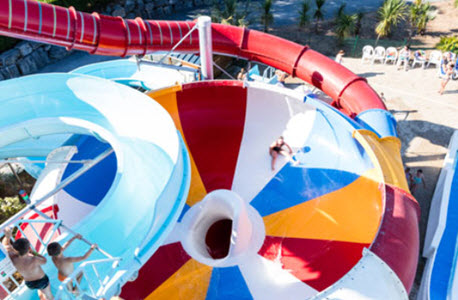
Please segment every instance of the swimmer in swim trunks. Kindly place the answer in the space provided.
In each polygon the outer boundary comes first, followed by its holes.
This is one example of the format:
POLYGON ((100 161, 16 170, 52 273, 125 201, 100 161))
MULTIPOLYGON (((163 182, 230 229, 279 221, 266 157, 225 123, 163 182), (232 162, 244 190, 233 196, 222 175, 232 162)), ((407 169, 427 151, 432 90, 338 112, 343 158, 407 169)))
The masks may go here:
POLYGON ((31 249, 29 241, 23 238, 18 239, 12 243, 11 242, 12 233, 10 228, 5 229, 5 237, 2 242, 13 264, 19 273, 23 276, 26 286, 30 289, 37 290, 40 300, 54 300, 50 287, 49 279, 42 269, 41 266, 47 262, 46 258, 38 254, 38 253, 31 249))
MULTIPOLYGON (((58 279, 63 282, 74 270, 74 263, 80 262, 87 259, 91 254, 97 247, 97 244, 92 245, 88 251, 82 256, 76 257, 64 257, 63 253, 70 245, 75 239, 80 239, 83 237, 79 234, 77 234, 68 241, 62 246, 56 242, 50 243, 47 248, 48 254, 52 257, 52 261, 58 270, 58 279)), ((73 286, 73 282, 68 282, 68 289, 71 291, 76 291, 76 286, 73 286)), ((83 274, 79 274, 77 278, 76 278, 79 284, 82 278, 83 274)))
POLYGON ((291 147, 285 142, 283 136, 280 136, 275 142, 271 144, 269 150, 269 154, 272 156, 271 167, 272 170, 275 170, 275 163, 278 156, 280 154, 284 156, 291 162, 295 164, 297 163, 293 160, 292 156, 293 152, 291 147), (286 150, 283 148, 286 147, 286 150))

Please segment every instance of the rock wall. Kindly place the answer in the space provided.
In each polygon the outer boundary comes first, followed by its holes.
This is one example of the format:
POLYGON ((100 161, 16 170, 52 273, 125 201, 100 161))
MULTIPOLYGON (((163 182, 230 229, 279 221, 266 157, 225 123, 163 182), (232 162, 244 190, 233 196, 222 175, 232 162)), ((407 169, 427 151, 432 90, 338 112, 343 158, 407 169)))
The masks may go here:
MULTIPOLYGON (((49 64, 58 61, 71 54, 65 48, 47 45, 34 42, 22 41, 13 48, 0 54, 0 80, 8 79, 35 73, 40 69, 49 64)), ((203 5, 211 5, 214 0, 122 0, 115 3, 109 4, 102 13, 102 14, 127 18, 141 17, 145 19, 158 19, 166 15, 169 15, 176 11, 192 9, 192 8, 203 5)))
POLYGON ((49 64, 59 60, 69 55, 70 52, 66 51, 65 48, 38 43, 34 42, 22 41, 13 48, 0 54, 0 80, 8 79, 35 73, 40 69, 49 64))
POLYGON ((117 4, 113 3, 108 5, 104 12, 106 15, 119 16, 125 18, 134 18, 139 16, 146 19, 160 18, 160 16, 169 15, 176 11, 191 9, 198 6, 207 5, 211 5, 214 0, 124 0, 117 4))

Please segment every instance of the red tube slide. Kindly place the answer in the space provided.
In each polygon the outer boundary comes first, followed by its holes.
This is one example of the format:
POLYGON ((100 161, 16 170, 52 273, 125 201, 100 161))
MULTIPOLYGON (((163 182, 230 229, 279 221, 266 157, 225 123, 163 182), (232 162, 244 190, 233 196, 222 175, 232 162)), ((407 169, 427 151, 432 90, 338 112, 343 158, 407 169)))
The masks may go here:
MULTIPOLYGON (((73 7, 64 8, 31 0, 1 0, 0 5, 0 34, 13 37, 38 41, 67 47, 67 49, 79 49, 95 54, 116 56, 141 55, 162 50, 168 50, 194 27, 195 22, 161 21, 137 19, 127 20, 118 17, 104 16, 97 13, 89 14, 76 11, 73 7)), ((243 28, 217 24, 212 24, 213 50, 218 53, 232 55, 267 64, 307 81, 323 91, 334 100, 333 105, 351 117, 365 110, 374 108, 387 109, 373 89, 369 86, 364 78, 359 77, 341 65, 311 49, 269 34, 243 28)), ((181 51, 199 51, 198 32, 194 31, 176 50, 181 51)))

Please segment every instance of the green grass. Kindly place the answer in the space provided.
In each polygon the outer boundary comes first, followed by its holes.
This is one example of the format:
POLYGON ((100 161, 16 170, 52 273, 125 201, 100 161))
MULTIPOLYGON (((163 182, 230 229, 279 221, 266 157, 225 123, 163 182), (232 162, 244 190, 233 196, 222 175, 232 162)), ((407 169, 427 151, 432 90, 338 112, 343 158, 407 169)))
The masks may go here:
MULTIPOLYGON (((72 6, 76 8, 77 10, 89 12, 102 10, 106 5, 114 1, 110 0, 38 0, 38 1, 66 7, 72 6)), ((12 48, 21 40, 0 36, 0 52, 2 52, 12 48)))

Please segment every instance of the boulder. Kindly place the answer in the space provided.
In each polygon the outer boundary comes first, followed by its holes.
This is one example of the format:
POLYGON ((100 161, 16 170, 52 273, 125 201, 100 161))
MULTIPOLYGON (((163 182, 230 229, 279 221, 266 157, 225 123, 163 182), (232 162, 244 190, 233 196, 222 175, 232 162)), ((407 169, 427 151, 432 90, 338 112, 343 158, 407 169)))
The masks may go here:
POLYGON ((126 12, 124 8, 120 7, 122 8, 114 9, 113 12, 111 14, 112 16, 116 17, 120 16, 118 17, 123 17, 123 19, 126 15, 126 12))
POLYGON ((163 13, 166 15, 170 15, 172 12, 171 6, 164 6, 163 9, 163 13))
POLYGON ((14 48, 0 54, 0 66, 7 66, 14 65, 17 61, 21 55, 21 54, 19 50, 20 49, 14 48))
POLYGON ((32 54, 21 59, 17 62, 17 65, 22 75, 27 75, 33 73, 35 73, 38 69, 38 67, 36 63, 34 57, 33 59, 32 54))
POLYGON ((62 59, 70 54, 71 52, 66 50, 64 47, 56 46, 51 46, 51 48, 48 52, 48 55, 51 60, 58 60, 62 59))
POLYGON ((132 12, 135 8, 136 4, 134 0, 127 0, 125 3, 124 8, 126 12, 132 12))
POLYGON ((23 41, 21 42, 14 47, 17 48, 22 56, 26 56, 32 52, 33 50, 33 49, 29 42, 25 41, 23 41))
POLYGON ((43 44, 38 42, 33 42, 31 41, 29 42, 34 50, 42 46, 43 46, 43 44))
POLYGON ((15 78, 20 76, 21 75, 16 65, 10 65, 12 66, 8 66, 1 68, 0 69, 0 74, 6 79, 15 78))
POLYGON ((154 11, 155 7, 154 3, 147 3, 145 6, 145 12, 147 13, 147 17, 149 18, 153 18, 154 14, 154 11))
POLYGON ((45 50, 44 47, 42 47, 37 49, 30 55, 34 60, 36 65, 39 69, 44 67, 45 66, 50 63, 50 58, 49 60, 48 54, 45 50))

